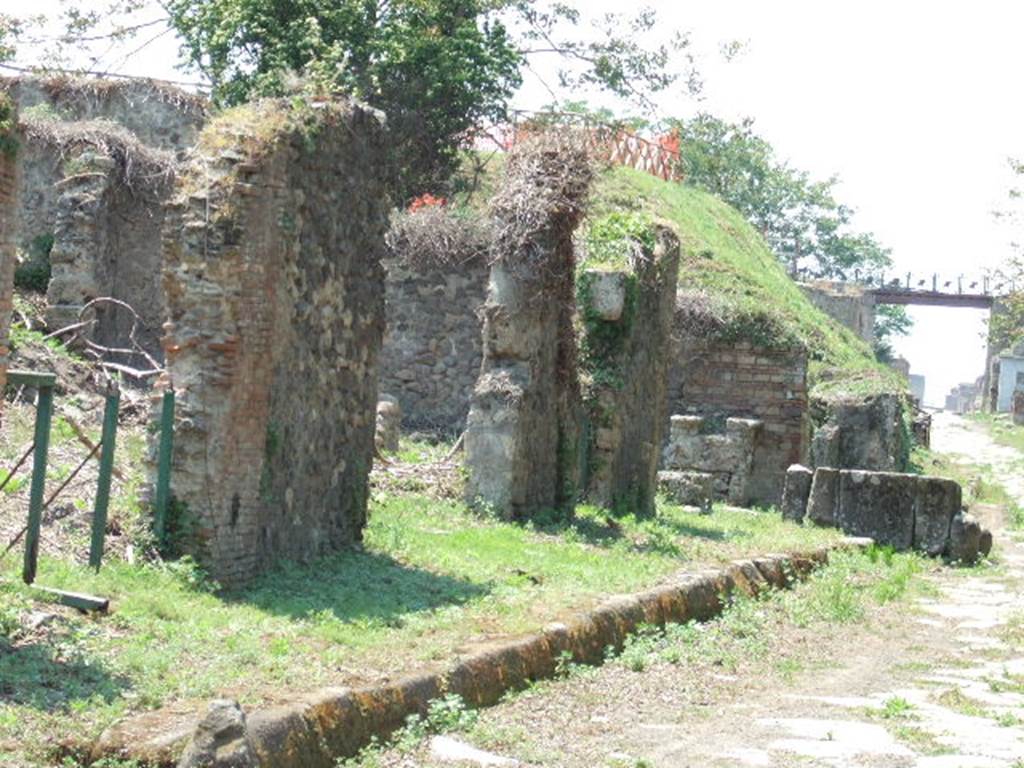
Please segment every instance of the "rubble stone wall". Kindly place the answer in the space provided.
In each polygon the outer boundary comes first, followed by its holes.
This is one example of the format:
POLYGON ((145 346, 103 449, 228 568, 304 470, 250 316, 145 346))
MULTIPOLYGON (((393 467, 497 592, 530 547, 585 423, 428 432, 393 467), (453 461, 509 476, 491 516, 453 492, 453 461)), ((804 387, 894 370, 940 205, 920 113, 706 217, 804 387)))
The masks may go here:
POLYGON ((304 560, 360 540, 366 517, 369 472, 373 456, 379 356, 384 324, 384 277, 381 265, 389 206, 381 173, 385 144, 380 115, 348 103, 317 103, 297 108, 284 101, 265 101, 223 114, 205 129, 195 158, 183 172, 163 230, 164 288, 170 321, 165 342, 168 378, 178 395, 172 486, 176 509, 196 521, 199 537, 190 545, 219 582, 239 583, 283 558, 304 560))
MULTIPOLYGON (((84 172, 85 168, 77 164, 83 137, 89 137, 95 147, 104 142, 103 134, 117 135, 115 141, 123 144, 126 137, 144 147, 174 155, 193 145, 207 116, 206 100, 169 85, 153 81, 120 81, 56 76, 0 78, 0 93, 5 93, 20 107, 24 128, 18 159, 20 191, 17 209, 16 244, 23 257, 44 264, 47 252, 54 239, 62 211, 61 202, 69 190, 64 187, 64 178, 84 172)), ((153 245, 158 239, 150 239, 150 249, 156 251, 153 245)), ((123 236, 114 234, 115 241, 123 236)), ((159 231, 159 220, 154 226, 159 231)))
POLYGON ((482 256, 457 261, 454 265, 422 267, 411 264, 399 256, 393 255, 386 260, 386 304, 387 322, 381 364, 380 390, 395 397, 401 406, 404 428, 456 434, 464 429, 472 391, 480 371, 482 352, 480 309, 485 302, 490 268, 482 256))
POLYGON ((668 444, 665 449, 663 463, 669 472, 705 473, 711 476, 713 497, 739 507, 750 504, 753 461, 763 425, 760 421, 749 419, 727 418, 722 430, 718 431, 701 416, 672 415, 668 444))
POLYGON ((588 475, 586 489, 589 500, 609 508, 621 507, 640 514, 654 513, 660 452, 667 424, 667 396, 673 313, 678 276, 679 240, 669 228, 658 226, 653 253, 639 253, 628 272, 587 271, 580 278, 585 349, 590 349, 595 358, 588 361, 599 369, 592 372, 586 398, 590 425, 587 457, 588 475))
POLYGON ((49 77, 0 77, 0 90, 9 93, 22 112, 39 117, 69 121, 109 120, 122 126, 140 139, 145 144, 156 148, 179 151, 193 145, 208 117, 208 105, 205 99, 160 81, 146 80, 106 80, 94 78, 61 76, 49 77))
POLYGON ((709 423, 711 431, 723 432, 727 418, 753 419, 762 423, 755 445, 748 485, 750 503, 778 504, 781 500, 786 470, 791 464, 806 464, 810 442, 810 421, 808 412, 807 369, 806 354, 799 352, 782 353, 758 348, 746 342, 697 339, 681 331, 670 375, 668 401, 670 414, 702 416, 709 423))
POLYGON ((493 203, 498 237, 483 314, 483 358, 480 375, 473 392, 466 430, 467 501, 484 505, 508 519, 525 519, 542 510, 569 510, 575 502, 580 480, 582 414, 574 321, 575 300, 573 235, 581 217, 593 170, 584 147, 572 143, 570 138, 551 135, 519 145, 507 159, 504 178, 493 203))

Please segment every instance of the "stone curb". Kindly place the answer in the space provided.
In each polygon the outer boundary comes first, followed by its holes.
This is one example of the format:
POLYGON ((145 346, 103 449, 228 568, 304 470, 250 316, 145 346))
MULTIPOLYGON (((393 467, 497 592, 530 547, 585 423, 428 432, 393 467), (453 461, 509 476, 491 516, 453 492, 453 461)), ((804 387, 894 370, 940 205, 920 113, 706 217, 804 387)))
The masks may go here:
MULTIPOLYGON (((769 588, 785 588, 807 577, 812 571, 828 562, 830 550, 867 546, 871 540, 849 538, 831 547, 787 555, 772 554, 748 560, 738 560, 719 570, 681 574, 668 583, 636 594, 611 598, 590 612, 578 613, 566 621, 547 625, 540 633, 513 640, 460 660, 445 672, 414 675, 392 683, 354 689, 329 687, 284 705, 253 711, 247 715, 248 732, 264 768, 334 768, 337 759, 355 755, 375 737, 383 738, 404 725, 407 716, 425 713, 430 701, 446 694, 459 694, 471 708, 496 704, 507 691, 524 687, 528 682, 553 677, 560 660, 570 654, 574 663, 596 665, 603 662, 608 645, 620 650, 627 636, 640 626, 708 620, 721 613, 729 596, 735 593, 751 596, 769 588)), ((111 726, 93 746, 91 759, 110 758, 133 759, 146 766, 173 767, 199 720, 193 712, 176 717, 166 712, 144 714, 111 726)))

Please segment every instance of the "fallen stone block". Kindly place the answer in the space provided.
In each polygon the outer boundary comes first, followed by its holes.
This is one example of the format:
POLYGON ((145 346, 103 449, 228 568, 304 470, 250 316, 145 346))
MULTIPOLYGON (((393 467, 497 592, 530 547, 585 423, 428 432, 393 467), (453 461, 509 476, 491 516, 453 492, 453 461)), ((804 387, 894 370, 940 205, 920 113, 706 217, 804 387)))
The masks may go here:
POLYGON ((808 468, 798 464, 793 464, 787 470, 782 499, 782 519, 796 522, 802 522, 806 514, 814 473, 808 468))
POLYGON ((868 537, 883 545, 891 546, 898 550, 906 550, 912 547, 914 539, 915 511, 918 489, 917 476, 896 473, 843 470, 839 478, 839 503, 837 508, 836 523, 843 531, 851 535, 868 537))
POLYGON ((826 467, 820 467, 815 470, 810 490, 806 518, 817 525, 826 526, 836 525, 836 510, 839 499, 839 470, 826 467))
POLYGON ((974 516, 966 512, 960 512, 953 518, 946 553, 951 560, 967 564, 975 562, 979 554, 982 536, 982 529, 980 524, 974 516))
POLYGON ((704 514, 710 514, 712 507, 712 498, 714 494, 714 478, 710 473, 678 471, 662 471, 658 473, 658 488, 674 502, 680 505, 698 507, 704 514))
POLYGON ((247 730, 245 715, 236 700, 214 700, 209 705, 206 716, 199 722, 191 740, 177 764, 178 768, 259 768, 260 764, 247 730))

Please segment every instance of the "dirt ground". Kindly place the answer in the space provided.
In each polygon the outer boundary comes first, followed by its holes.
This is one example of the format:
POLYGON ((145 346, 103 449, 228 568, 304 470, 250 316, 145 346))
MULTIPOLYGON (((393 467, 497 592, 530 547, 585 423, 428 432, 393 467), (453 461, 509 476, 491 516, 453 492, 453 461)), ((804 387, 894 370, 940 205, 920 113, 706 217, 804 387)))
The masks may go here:
MULTIPOLYGON (((385 755, 381 762, 389 766, 516 765, 704 768, 714 766, 817 766, 891 768, 1024 768, 1024 614, 1024 542, 1002 528, 1000 509, 974 510, 996 529, 995 565, 972 569, 937 568, 926 576, 935 588, 925 596, 877 609, 864 622, 808 631, 781 626, 768 647, 779 663, 752 662, 719 672, 665 664, 634 673, 621 663, 534 689, 484 713, 470 736, 438 737, 414 753, 385 755)), ((939 413, 934 423, 933 450, 966 455, 976 464, 990 464, 1011 495, 1024 504, 1024 479, 1019 475, 1022 455, 992 442, 979 428, 957 417, 939 413)))

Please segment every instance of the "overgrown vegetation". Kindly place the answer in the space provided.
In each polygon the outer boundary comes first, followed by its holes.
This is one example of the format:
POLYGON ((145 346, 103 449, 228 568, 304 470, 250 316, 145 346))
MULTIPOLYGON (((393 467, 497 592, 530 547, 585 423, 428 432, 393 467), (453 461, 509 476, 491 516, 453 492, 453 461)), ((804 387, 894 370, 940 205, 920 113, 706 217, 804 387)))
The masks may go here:
POLYGON ((814 307, 787 274, 761 237, 736 210, 706 192, 691 187, 669 183, 632 169, 616 168, 603 173, 596 184, 591 216, 594 220, 616 211, 642 213, 674 223, 681 239, 680 289, 686 297, 683 309, 691 312, 699 333, 715 332, 724 338, 745 338, 781 351, 807 349, 810 357, 809 381, 814 395, 830 397, 850 393, 899 392, 904 386, 895 372, 877 362, 870 347, 861 339, 814 307))

